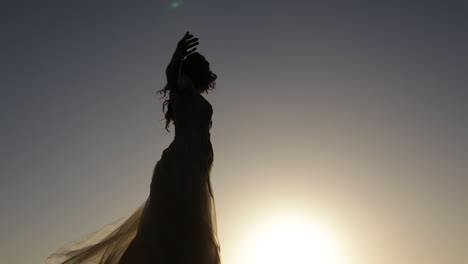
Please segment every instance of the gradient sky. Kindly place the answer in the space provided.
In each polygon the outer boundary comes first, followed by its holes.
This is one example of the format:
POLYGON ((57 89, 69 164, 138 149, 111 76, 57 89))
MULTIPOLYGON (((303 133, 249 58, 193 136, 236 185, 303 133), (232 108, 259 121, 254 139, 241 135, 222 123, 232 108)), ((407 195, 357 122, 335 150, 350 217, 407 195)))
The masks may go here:
POLYGON ((1 32, 1 91, 0 262, 28 264, 42 263, 48 255, 64 244, 93 231, 133 211, 147 198, 153 167, 174 136, 165 132, 160 100, 154 92, 165 85, 164 71, 178 41, 188 29, 200 39, 199 51, 206 56, 218 77, 217 88, 205 96, 214 107, 212 136, 215 158, 212 175, 223 260, 225 264, 239 264, 234 261, 252 223, 274 212, 293 209, 311 213, 334 230, 350 254, 350 263, 361 264, 467 264, 468 259, 468 5, 466 1, 225 1, 182 1, 178 8, 170 8, 171 1, 121 2, 115 1, 3 1, 0 8, 1 32))

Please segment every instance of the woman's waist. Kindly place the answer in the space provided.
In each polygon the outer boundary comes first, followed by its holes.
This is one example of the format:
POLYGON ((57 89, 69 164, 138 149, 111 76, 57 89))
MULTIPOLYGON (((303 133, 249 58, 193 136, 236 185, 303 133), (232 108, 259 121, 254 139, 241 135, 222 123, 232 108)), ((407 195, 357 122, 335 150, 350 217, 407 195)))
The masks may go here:
POLYGON ((212 148, 211 138, 209 133, 205 135, 183 135, 179 134, 179 135, 176 134, 171 144, 178 148, 212 148))
POLYGON ((163 151, 162 158, 168 158, 171 156, 177 159, 185 158, 196 159, 205 159, 207 158, 212 159, 214 155, 212 146, 211 141, 207 140, 208 141, 188 142, 183 140, 179 139, 174 139, 167 148, 163 151))
POLYGON ((193 143, 206 143, 210 141, 211 137, 209 131, 205 131, 207 132, 199 132, 189 133, 191 132, 185 133, 178 133, 176 132, 174 136, 174 141, 180 142, 184 142, 192 144, 193 143))

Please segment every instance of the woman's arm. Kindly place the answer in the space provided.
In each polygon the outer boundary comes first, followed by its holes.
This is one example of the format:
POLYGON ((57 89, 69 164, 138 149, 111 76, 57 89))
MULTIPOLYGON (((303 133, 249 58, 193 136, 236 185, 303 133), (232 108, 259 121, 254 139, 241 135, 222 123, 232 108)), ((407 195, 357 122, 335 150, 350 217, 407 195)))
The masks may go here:
POLYGON ((175 51, 173 55, 171 60, 166 69, 166 76, 169 87, 177 89, 187 89, 191 85, 191 81, 189 77, 181 75, 181 67, 183 59, 187 56, 195 51, 196 47, 199 43, 198 38, 194 38, 192 34, 187 31, 183 37, 178 43, 175 51))

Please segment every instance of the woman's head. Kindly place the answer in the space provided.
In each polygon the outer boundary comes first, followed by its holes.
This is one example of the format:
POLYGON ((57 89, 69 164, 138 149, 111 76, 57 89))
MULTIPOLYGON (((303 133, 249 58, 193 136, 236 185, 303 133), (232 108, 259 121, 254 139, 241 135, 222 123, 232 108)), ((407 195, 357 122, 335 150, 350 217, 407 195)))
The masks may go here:
POLYGON ((187 75, 191 79, 194 84, 195 88, 201 92, 199 93, 207 92, 211 89, 214 89, 215 85, 215 81, 217 78, 216 74, 215 74, 210 70, 209 63, 200 53, 194 52, 185 58, 182 63, 181 73, 187 75))

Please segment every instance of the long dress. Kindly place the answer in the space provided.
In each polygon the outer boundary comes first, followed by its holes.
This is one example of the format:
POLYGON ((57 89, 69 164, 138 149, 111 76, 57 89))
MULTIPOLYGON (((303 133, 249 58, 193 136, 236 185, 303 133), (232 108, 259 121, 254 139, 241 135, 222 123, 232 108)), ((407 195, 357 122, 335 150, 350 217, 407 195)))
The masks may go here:
POLYGON ((125 217, 77 240, 68 243, 49 256, 46 261, 47 264, 191 264, 221 264, 221 259, 217 228, 214 197, 210 177, 213 160, 213 150, 210 138, 211 119, 213 112, 211 104, 200 94, 191 95, 171 93, 171 105, 174 115, 175 135, 173 141, 163 152, 153 171, 149 196, 136 210, 125 217))

